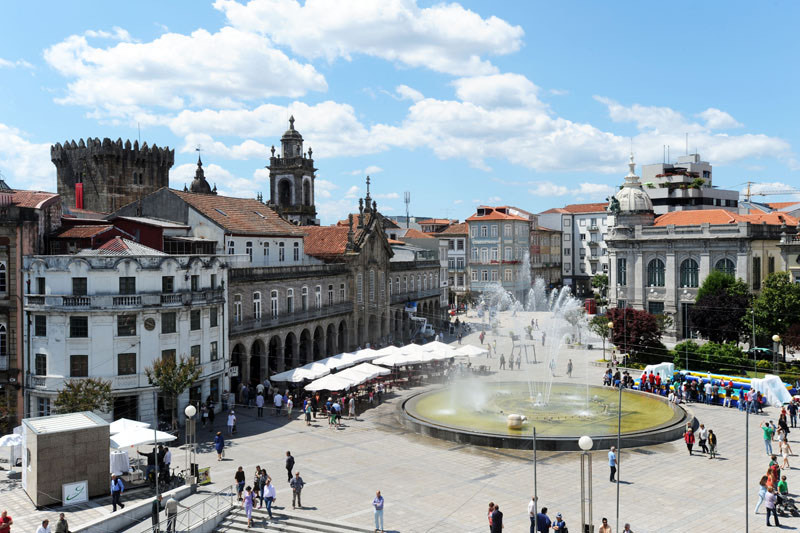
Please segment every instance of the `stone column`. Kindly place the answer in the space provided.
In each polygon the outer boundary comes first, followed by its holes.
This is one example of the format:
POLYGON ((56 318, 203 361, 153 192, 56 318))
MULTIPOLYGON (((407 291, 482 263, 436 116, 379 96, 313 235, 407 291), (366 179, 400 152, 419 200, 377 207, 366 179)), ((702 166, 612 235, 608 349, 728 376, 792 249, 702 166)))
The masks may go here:
MULTIPOLYGON (((679 266, 677 263, 674 250, 673 251, 671 242, 667 251, 665 265, 665 312, 670 313, 678 313, 678 309, 677 302, 680 289, 679 284, 679 274, 678 270, 679 266)), ((677 320, 674 322, 677 324, 677 320)))
POLYGON ((632 287, 633 295, 633 307, 640 309, 646 310, 645 306, 644 295, 646 280, 644 276, 643 261, 643 255, 638 243, 629 255, 628 263, 632 263, 628 266, 629 274, 629 283, 632 287))

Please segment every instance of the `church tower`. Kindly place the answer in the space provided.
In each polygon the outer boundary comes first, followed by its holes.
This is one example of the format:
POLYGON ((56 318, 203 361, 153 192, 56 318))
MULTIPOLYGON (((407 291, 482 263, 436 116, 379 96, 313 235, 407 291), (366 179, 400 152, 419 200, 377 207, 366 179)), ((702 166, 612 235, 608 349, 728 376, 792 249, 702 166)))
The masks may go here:
POLYGON ((270 206, 286 219, 298 225, 319 225, 319 221, 316 217, 314 194, 315 169, 313 163, 311 147, 306 154, 303 150, 303 137, 294 127, 294 116, 289 119, 289 128, 281 138, 281 154, 276 156, 274 145, 271 150, 270 163, 268 167, 270 174, 270 206))

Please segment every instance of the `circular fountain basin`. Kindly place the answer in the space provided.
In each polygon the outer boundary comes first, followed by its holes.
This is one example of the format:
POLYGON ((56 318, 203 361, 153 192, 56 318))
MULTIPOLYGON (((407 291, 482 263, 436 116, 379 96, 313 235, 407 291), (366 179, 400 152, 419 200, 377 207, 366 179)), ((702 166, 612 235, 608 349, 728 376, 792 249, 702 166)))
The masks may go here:
MULTIPOLYGON (((401 417, 403 425, 421 434, 456 442, 495 447, 519 449, 532 449, 533 428, 536 427, 536 445, 538 450, 578 450, 578 437, 585 435, 591 436, 597 450, 617 445, 618 411, 619 392, 613 388, 557 383, 551 385, 547 405, 542 404, 544 395, 532 392, 527 382, 476 382, 464 383, 414 395, 403 402, 401 417), (511 414, 527 418, 519 429, 509 427, 508 421, 511 414)), ((683 436, 687 423, 697 425, 692 416, 680 406, 673 405, 664 398, 636 391, 624 390, 622 396, 621 445, 627 447, 650 445, 675 440, 683 436)))

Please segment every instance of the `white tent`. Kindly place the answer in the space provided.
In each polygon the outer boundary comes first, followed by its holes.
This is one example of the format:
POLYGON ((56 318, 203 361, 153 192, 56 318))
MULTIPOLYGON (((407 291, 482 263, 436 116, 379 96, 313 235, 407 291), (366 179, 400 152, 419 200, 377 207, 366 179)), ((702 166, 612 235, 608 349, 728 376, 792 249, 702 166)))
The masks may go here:
POLYGON ((455 355, 471 357, 472 356, 483 356, 487 354, 489 350, 472 345, 465 345, 455 350, 455 355))
POLYGON ((330 373, 330 369, 320 362, 312 362, 300 367, 274 375, 270 379, 271 381, 290 382, 301 382, 307 380, 313 380, 325 376, 330 373))
POLYGON ((347 390, 355 385, 352 380, 340 377, 339 374, 332 374, 313 381, 305 386, 304 389, 308 391, 329 390, 334 391, 347 390))
POLYGON ((362 383, 383 375, 387 375, 392 372, 387 368, 367 363, 362 363, 362 364, 343 371, 335 375, 337 377, 356 380, 361 379, 357 384, 361 384, 362 383))
POLYGON ((369 361, 373 360, 380 356, 376 350, 370 348, 367 348, 356 351, 354 354, 357 360, 356 362, 360 362, 369 361))
POLYGON ((443 351, 445 353, 450 353, 454 351, 453 347, 447 344, 443 343, 439 341, 435 341, 428 343, 421 346, 421 349, 427 352, 439 351, 443 351))
POLYGON ((429 361, 434 357, 434 352, 424 352, 419 345, 411 344, 400 349, 400 353, 391 354, 371 361, 373 364, 393 367, 398 366, 417 364, 429 361))
POLYGON ((116 449, 139 445, 170 442, 178 438, 168 433, 153 430, 145 428, 134 428, 112 436, 110 439, 110 446, 116 449))
POLYGON ((358 362, 358 357, 352 353, 344 352, 318 361, 319 363, 332 370, 335 369, 346 368, 355 364, 358 362))
POLYGON ((393 345, 391 345, 376 351, 376 355, 379 357, 383 357, 388 355, 392 355, 402 353, 402 349, 393 345))
POLYGON ((150 423, 142 422, 125 418, 122 418, 115 421, 110 424, 110 434, 113 435, 127 431, 132 429, 141 428, 150 428, 150 423))

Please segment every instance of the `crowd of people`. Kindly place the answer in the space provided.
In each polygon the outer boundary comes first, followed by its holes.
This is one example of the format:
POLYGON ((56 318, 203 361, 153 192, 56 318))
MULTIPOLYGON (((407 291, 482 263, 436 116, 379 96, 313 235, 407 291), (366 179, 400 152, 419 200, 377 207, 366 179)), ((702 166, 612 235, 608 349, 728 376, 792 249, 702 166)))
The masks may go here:
MULTIPOLYGON (((563 516, 559 511, 552 520, 548 514, 548 507, 543 507, 537 512, 537 506, 536 498, 532 497, 528 504, 527 509, 530 520, 530 533, 548 533, 552 531, 560 533, 569 533, 568 526, 563 516)), ((503 533, 504 524, 503 522, 504 516, 499 505, 494 502, 489 502, 487 516, 490 533, 503 533)), ((608 519, 604 517, 601 525, 598 530, 599 533, 612 533, 611 527, 608 523, 608 519)), ((633 533, 629 523, 624 523, 624 533, 633 533)), ((579 531, 584 528, 580 527, 574 530, 579 531)))

